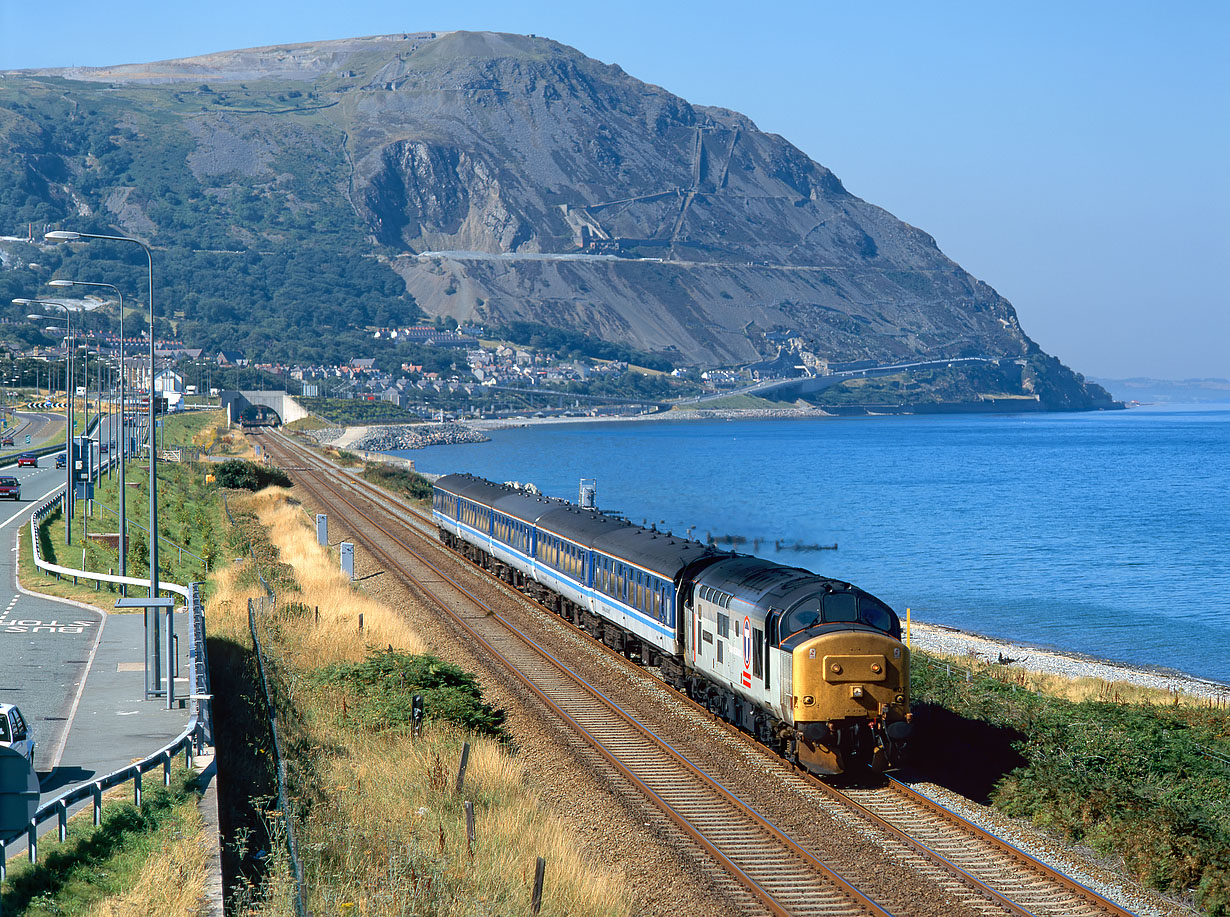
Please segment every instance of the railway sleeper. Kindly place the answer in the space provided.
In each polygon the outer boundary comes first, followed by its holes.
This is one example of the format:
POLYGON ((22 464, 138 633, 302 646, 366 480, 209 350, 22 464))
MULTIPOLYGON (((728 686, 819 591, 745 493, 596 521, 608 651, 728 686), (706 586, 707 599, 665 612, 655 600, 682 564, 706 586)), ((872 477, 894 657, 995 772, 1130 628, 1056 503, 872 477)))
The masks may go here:
POLYGON ((499 561, 486 552, 442 530, 440 539, 449 547, 457 551, 561 617, 587 632, 591 637, 643 667, 658 667, 662 680, 704 707, 713 715, 726 721, 748 734, 786 760, 799 767, 798 744, 802 737, 795 728, 772 716, 729 690, 687 670, 681 656, 663 653, 644 644, 639 638, 499 561))

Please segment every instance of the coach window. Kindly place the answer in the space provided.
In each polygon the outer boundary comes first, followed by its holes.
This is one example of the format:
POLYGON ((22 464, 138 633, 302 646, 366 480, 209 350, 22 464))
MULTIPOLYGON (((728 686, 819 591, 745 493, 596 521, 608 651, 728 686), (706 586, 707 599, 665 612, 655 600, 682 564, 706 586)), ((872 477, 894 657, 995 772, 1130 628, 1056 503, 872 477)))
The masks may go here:
POLYGON ((730 621, 729 616, 719 612, 717 615, 717 629, 719 637, 729 638, 729 627, 730 621))

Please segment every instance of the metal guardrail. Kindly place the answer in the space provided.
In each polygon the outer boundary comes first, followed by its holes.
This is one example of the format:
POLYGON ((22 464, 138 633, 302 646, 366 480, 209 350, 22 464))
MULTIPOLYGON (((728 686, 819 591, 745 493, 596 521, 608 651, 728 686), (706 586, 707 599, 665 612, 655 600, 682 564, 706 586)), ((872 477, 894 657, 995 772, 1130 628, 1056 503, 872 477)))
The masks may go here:
MULTIPOLYGON (((189 620, 188 635, 188 662, 193 693, 189 695, 189 721, 179 736, 149 756, 91 782, 66 791, 40 806, 24 831, 0 840, 0 882, 6 878, 7 846, 25 834, 27 840, 29 862, 37 862, 39 826, 54 817, 58 820, 59 841, 65 840, 69 810, 87 799, 92 800, 94 825, 101 823, 102 795, 106 790, 132 782, 134 787, 134 803, 140 805, 143 774, 163 765, 163 786, 169 786, 172 760, 183 751, 186 766, 191 766, 192 756, 213 744, 212 704, 205 637, 204 607, 200 596, 199 583, 191 583, 186 587, 160 580, 158 588, 184 597, 189 620)), ((150 580, 84 571, 49 563, 41 558, 38 535, 39 523, 54 509, 65 501, 66 495, 62 493, 48 499, 32 511, 30 521, 33 555, 35 566, 44 571, 121 584, 149 587, 150 580)))

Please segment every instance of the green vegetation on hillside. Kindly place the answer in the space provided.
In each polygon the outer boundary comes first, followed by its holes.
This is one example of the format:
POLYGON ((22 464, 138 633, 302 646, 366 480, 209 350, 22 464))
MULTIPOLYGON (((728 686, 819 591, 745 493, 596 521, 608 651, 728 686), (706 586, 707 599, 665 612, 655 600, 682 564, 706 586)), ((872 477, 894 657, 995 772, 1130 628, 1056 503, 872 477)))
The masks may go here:
POLYGON ((576 359, 583 357, 597 359, 621 361, 650 369, 669 371, 674 368, 672 362, 663 356, 650 354, 630 348, 625 345, 606 341, 587 334, 526 321, 514 321, 489 330, 488 334, 518 344, 576 359))
POLYGON ((378 400, 301 397, 299 401, 306 409, 332 423, 341 426, 373 424, 412 423, 422 422, 422 418, 405 410, 390 402, 378 400))
POLYGON ((986 799, 995 807, 1124 861, 1129 873, 1148 886, 1172 893, 1193 893, 1200 907, 1212 915, 1230 915, 1230 714, 1222 708, 1119 702, 1111 699, 1074 702, 1023 689, 1021 670, 1005 669, 997 676, 977 671, 967 682, 964 670, 955 675, 916 652, 912 669, 912 689, 918 736, 912 755, 927 777, 973 797, 986 799))

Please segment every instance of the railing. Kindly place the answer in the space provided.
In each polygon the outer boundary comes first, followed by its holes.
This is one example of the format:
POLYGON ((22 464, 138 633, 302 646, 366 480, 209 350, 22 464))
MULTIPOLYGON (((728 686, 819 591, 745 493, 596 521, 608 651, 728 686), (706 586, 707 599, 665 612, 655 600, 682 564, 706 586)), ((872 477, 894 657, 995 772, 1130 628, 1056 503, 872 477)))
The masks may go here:
MULTIPOLYGON (((49 513, 65 504, 67 498, 63 492, 48 499, 31 514, 31 537, 34 562, 37 568, 48 573, 54 573, 104 582, 148 588, 150 584, 149 579, 79 570, 47 562, 41 557, 38 534, 39 525, 49 513)), ((165 581, 159 578, 159 591, 173 592, 188 601, 189 589, 178 584, 165 581)))
MULTIPOLYGON (((180 735, 162 748, 138 762, 112 772, 99 779, 69 790, 41 805, 24 830, 27 838, 29 859, 32 864, 37 861, 38 827, 53 817, 58 818, 59 840, 65 840, 69 810, 76 804, 92 798, 94 825, 100 825, 103 791, 133 781, 135 804, 140 805, 143 774, 162 764, 164 785, 169 785, 171 762, 180 751, 185 752, 185 764, 190 766, 194 750, 199 754, 204 746, 213 744, 212 714, 204 624, 204 611, 197 582, 186 587, 160 581, 160 588, 182 595, 185 599, 188 616, 190 682, 194 688, 190 697, 190 720, 180 735)), ((38 546, 38 527, 40 522, 62 499, 62 495, 48 500, 31 513, 31 528, 35 563, 40 569, 75 576, 148 587, 149 580, 80 571, 48 563, 40 558, 38 546)), ((7 845, 20 838, 19 834, 0 840, 0 881, 4 880, 6 873, 7 845)))
MULTIPOLYGON (((181 595, 185 600, 189 623, 188 661, 193 692, 189 696, 189 721, 179 736, 157 751, 138 762, 112 772, 99 779, 68 790, 40 806, 24 830, 0 841, 0 882, 6 878, 7 846, 25 834, 27 839, 29 862, 37 862, 38 827, 54 817, 58 820, 59 841, 65 840, 69 809, 89 798, 93 803, 94 826, 101 823, 102 795, 106 790, 132 782, 134 787, 134 804, 141 803, 142 775, 162 764, 164 787, 170 784, 171 762, 179 752, 184 751, 186 765, 190 767, 194 751, 199 754, 205 746, 213 746, 212 708, 205 634, 204 610, 197 582, 185 587, 159 579, 159 589, 181 595)), ((78 570, 49 563, 42 559, 39 548, 38 526, 50 512, 66 500, 66 494, 62 493, 47 500, 31 512, 30 522, 33 556, 36 567, 46 572, 120 584, 149 587, 151 580, 78 570)))

